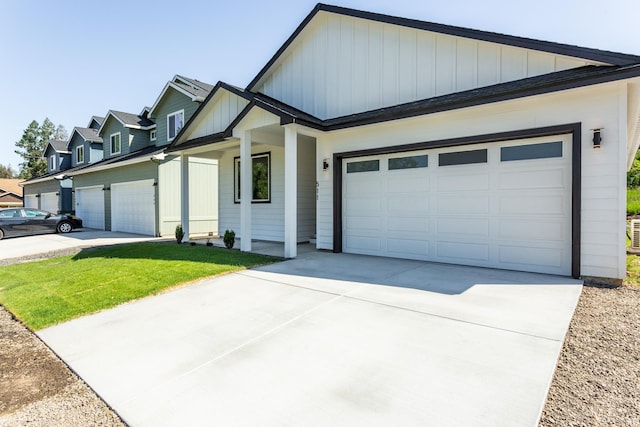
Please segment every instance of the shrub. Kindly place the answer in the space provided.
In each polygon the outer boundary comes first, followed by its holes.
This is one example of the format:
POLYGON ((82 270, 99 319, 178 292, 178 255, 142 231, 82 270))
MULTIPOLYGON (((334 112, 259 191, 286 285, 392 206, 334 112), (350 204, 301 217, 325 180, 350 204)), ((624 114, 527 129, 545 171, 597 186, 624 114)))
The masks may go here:
POLYGON ((632 189, 627 189, 627 215, 636 215, 640 214, 640 189, 636 188, 632 189))
POLYGON ((185 234, 183 229, 181 225, 177 225, 175 231, 175 237, 178 244, 180 244, 181 243, 183 239, 185 234))
POLYGON ((228 249, 232 249, 235 243, 235 233, 233 230, 229 230, 227 229, 224 234, 223 239, 226 248, 228 249))

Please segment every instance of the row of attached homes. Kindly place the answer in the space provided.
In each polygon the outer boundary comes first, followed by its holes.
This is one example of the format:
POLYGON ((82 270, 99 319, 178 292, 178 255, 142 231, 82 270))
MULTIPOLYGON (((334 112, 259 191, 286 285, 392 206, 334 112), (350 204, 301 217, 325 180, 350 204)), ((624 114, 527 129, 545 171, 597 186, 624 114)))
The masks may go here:
POLYGON ((586 277, 621 279, 625 276, 626 173, 640 144, 640 56, 579 47, 318 4, 244 89, 220 81, 213 86, 179 76, 170 81, 152 107, 136 115, 111 111, 103 118, 93 117, 87 128, 75 128, 68 142, 52 142, 44 155, 51 158, 49 174, 25 183, 25 203, 74 210, 91 227, 156 235, 171 234, 179 223, 189 235, 233 229, 240 239, 241 251, 251 251, 253 240, 284 242, 285 257, 296 257, 298 243, 312 241, 317 248, 331 251, 586 277))

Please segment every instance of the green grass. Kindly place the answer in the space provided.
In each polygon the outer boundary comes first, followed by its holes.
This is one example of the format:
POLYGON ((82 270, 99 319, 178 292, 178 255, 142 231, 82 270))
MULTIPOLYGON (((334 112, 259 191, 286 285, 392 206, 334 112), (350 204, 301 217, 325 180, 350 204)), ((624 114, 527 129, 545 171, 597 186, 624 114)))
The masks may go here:
POLYGON ((76 255, 35 262, 0 267, 0 303, 32 329, 37 330, 77 317, 116 306, 125 302, 157 293, 169 288, 203 278, 279 261, 275 258, 217 248, 171 244, 141 243, 84 251, 76 255))
POLYGON ((640 214, 640 188, 635 188, 631 189, 627 188, 627 215, 635 215, 640 214))

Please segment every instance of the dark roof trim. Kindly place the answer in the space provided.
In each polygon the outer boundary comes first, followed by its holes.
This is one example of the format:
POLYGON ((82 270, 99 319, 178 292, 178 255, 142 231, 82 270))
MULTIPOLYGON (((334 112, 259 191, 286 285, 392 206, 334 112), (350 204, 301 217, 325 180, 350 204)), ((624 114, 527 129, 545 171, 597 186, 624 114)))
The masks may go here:
POLYGON ((258 83, 314 17, 318 12, 322 11, 374 21, 445 34, 539 51, 574 57, 621 66, 640 63, 640 56, 576 46, 502 34, 411 19, 392 16, 376 13, 318 3, 269 61, 249 84, 246 90, 253 90, 258 83))

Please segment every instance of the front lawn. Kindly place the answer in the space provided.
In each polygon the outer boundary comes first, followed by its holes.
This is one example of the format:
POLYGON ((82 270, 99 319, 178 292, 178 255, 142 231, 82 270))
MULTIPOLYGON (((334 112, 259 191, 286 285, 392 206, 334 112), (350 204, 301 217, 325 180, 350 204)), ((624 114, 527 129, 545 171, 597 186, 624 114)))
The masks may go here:
POLYGON ((76 255, 35 262, 0 267, 0 303, 31 328, 35 330, 101 310, 113 307, 128 301, 155 294, 169 288, 203 278, 279 261, 275 258, 217 248, 171 244, 140 243, 85 251, 76 255))

